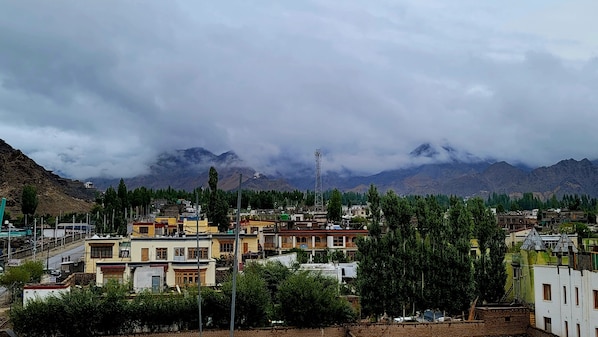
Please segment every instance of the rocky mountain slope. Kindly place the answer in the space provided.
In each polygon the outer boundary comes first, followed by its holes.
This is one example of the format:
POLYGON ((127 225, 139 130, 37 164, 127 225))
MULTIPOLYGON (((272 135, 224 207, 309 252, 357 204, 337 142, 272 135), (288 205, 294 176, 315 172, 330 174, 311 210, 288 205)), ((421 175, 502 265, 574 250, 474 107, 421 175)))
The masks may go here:
MULTIPOLYGON (((143 186, 153 189, 159 189, 168 187, 190 191, 198 187, 208 187, 209 170, 212 165, 216 168, 219 176, 218 188, 225 190, 234 190, 238 188, 239 182, 239 173, 243 177, 243 188, 255 190, 294 190, 292 186, 281 178, 272 179, 257 172, 252 168, 248 166, 233 152, 226 152, 220 155, 216 155, 202 148, 189 148, 160 154, 154 163, 150 167, 150 173, 130 178, 123 179, 128 189, 132 189, 143 186)), ((98 190, 104 190, 110 186, 117 188, 121 179, 90 178, 98 190)))
POLYGON ((48 214, 54 215, 71 212, 88 212, 93 205, 95 190, 85 188, 82 182, 62 178, 45 169, 23 154, 20 150, 15 150, 0 138, 0 196, 7 199, 7 210, 13 217, 21 213, 21 196, 24 185, 32 185, 36 187, 39 201, 36 214, 44 215, 48 214))
MULTIPOLYGON (((533 192, 540 197, 548 198, 554 194, 561 196, 565 194, 586 194, 598 197, 598 165, 586 159, 581 160, 567 159, 551 166, 532 169, 522 166, 515 166, 503 161, 498 162, 487 159, 481 159, 469 153, 460 152, 449 145, 438 146, 423 144, 410 153, 415 163, 418 158, 422 158, 431 163, 385 171, 369 176, 357 176, 347 172, 330 172, 322 176, 324 190, 337 188, 343 191, 366 192, 370 184, 376 185, 380 191, 393 190, 400 194, 407 195, 443 194, 465 196, 480 196, 484 197, 493 192, 510 194, 516 196, 526 192, 533 192)), ((239 172, 243 174, 243 188, 257 190, 313 190, 315 185, 315 168, 309 169, 309 165, 295 165, 303 173, 290 176, 279 175, 270 177, 258 173, 246 164, 233 152, 216 155, 202 148, 193 148, 163 154, 159 156, 148 175, 125 179, 128 188, 143 186, 154 188, 165 188, 169 186, 173 188, 191 190, 198 186, 207 186, 209 166, 214 165, 219 173, 219 187, 226 190, 237 189, 239 172)), ((92 179, 99 189, 111 186, 117 187, 118 179, 110 180, 92 179)))

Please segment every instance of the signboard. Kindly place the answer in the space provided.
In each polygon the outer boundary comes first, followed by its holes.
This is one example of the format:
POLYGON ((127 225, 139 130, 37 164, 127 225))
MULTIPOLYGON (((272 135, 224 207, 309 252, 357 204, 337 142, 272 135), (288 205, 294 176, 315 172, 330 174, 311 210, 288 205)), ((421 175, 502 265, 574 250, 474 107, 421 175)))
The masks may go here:
POLYGON ((9 259, 7 262, 7 266, 16 267, 21 265, 21 259, 9 259))

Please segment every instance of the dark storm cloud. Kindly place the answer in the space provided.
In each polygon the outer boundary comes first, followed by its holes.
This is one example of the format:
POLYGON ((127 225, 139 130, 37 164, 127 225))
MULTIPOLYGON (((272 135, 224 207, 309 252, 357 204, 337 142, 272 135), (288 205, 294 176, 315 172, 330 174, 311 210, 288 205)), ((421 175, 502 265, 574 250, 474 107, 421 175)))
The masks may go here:
POLYGON ((262 170, 283 169, 284 165, 268 166, 274 157, 311 162, 315 148, 325 148, 325 169, 345 168, 368 173, 410 164, 409 152, 423 142, 449 143, 463 153, 540 165, 566 158, 598 157, 591 145, 597 138, 593 130, 597 121, 595 92, 598 86, 598 62, 592 58, 598 44, 587 34, 579 34, 574 23, 562 28, 572 34, 554 33, 550 21, 580 11, 580 4, 567 6, 550 0, 493 4, 466 0, 448 3, 440 1, 328 2, 324 1, 128 2, 0 2, 0 119, 0 136, 48 168, 79 178, 98 175, 127 176, 141 173, 158 151, 201 146, 215 152, 233 150, 251 165, 262 170))

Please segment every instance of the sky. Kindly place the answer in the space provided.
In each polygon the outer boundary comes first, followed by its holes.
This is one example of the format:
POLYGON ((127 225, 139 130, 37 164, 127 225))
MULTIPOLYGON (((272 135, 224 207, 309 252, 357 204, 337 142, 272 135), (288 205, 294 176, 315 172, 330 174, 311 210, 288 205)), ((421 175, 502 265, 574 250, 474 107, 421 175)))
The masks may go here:
POLYGON ((148 165, 162 152, 199 146, 218 154, 231 150, 258 171, 292 170, 292 162, 314 163, 314 151, 321 148, 323 171, 342 170, 368 174, 415 164, 409 153, 422 143, 448 145, 467 155, 535 166, 549 166, 563 159, 598 159, 598 19, 598 2, 592 0, 566 1, 393 0, 211 1, 18 1, 0 0, 0 138, 46 168, 69 178, 105 177, 130 177, 147 172, 148 165))

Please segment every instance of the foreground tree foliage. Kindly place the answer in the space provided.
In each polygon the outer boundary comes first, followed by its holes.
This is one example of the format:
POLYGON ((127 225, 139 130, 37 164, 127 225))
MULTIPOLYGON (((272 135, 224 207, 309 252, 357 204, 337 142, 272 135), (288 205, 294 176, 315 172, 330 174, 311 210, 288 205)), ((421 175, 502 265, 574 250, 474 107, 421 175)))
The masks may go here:
MULTIPOLYGON (((197 287, 185 289, 183 294, 174 293, 162 294, 142 293, 130 298, 128 286, 115 283, 109 283, 103 287, 79 289, 42 300, 30 300, 25 307, 15 305, 9 313, 14 330, 21 336, 29 337, 46 336, 94 336, 199 329, 197 287)), ((270 320, 284 320, 287 324, 302 327, 324 326, 328 324, 349 322, 355 320, 355 314, 348 302, 339 297, 336 280, 315 274, 290 270, 279 263, 269 263, 265 265, 248 265, 245 271, 237 279, 235 326, 241 328, 267 326, 270 320)), ((231 281, 222 285, 222 290, 201 288, 201 305, 203 326, 207 328, 226 328, 230 325, 231 281)))

